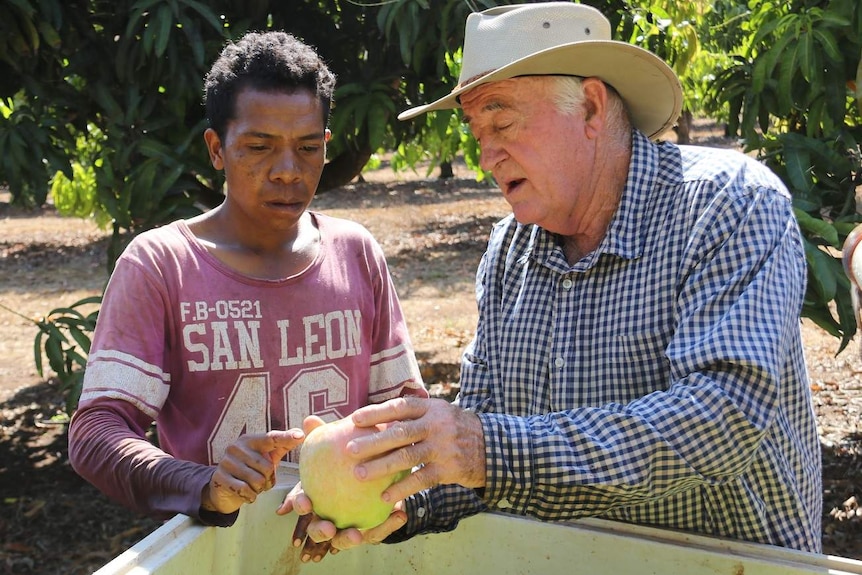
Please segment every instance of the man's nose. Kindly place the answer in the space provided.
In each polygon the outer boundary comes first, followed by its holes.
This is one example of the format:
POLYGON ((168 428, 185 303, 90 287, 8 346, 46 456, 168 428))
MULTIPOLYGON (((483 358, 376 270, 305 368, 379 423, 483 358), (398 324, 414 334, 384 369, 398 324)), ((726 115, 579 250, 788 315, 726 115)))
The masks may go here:
POLYGON ((292 181, 298 178, 300 169, 297 154, 292 150, 284 150, 277 154, 271 170, 271 178, 275 180, 278 179, 285 181, 292 181))
POLYGON ((491 172, 500 162, 506 158, 506 153, 504 147, 500 145, 494 138, 484 138, 480 143, 480 155, 479 162, 480 166, 484 171, 491 172))

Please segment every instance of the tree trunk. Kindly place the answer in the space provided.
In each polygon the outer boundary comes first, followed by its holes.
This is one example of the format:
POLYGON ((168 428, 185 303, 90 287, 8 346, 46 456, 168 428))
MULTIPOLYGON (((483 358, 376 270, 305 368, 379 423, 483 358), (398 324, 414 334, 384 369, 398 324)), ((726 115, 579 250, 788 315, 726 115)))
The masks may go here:
POLYGON ((676 129, 677 135, 677 144, 691 144, 691 128, 693 121, 693 116, 690 110, 684 109, 678 120, 676 129))
POLYGON ((369 160, 372 154, 370 147, 364 147, 359 150, 346 150, 331 160, 325 165, 318 188, 318 192, 322 192, 345 185, 354 179, 360 173, 369 160))
POLYGON ((440 171, 439 179, 443 179, 454 178, 454 173, 453 166, 451 162, 441 162, 439 167, 440 171))

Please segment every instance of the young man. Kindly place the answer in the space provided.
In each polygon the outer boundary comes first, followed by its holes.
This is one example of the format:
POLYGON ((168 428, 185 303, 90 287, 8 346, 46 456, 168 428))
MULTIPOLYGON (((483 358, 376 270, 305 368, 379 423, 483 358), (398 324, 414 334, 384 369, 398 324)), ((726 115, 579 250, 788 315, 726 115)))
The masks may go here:
POLYGON ((308 211, 323 169, 330 131, 326 128, 335 79, 313 49, 284 32, 250 33, 225 48, 205 79, 205 104, 210 127, 204 135, 213 166, 225 172, 227 195, 222 205, 200 216, 140 234, 121 256, 106 290, 89 359, 82 396, 69 430, 70 458, 75 470, 112 498, 137 511, 161 517, 184 513, 212 525, 232 525, 241 506, 274 485, 276 463, 302 442, 301 421, 312 413, 329 420, 345 417, 362 405, 406 395, 426 397, 400 306, 380 247, 362 226, 308 211), (157 424, 159 447, 152 446, 144 436, 154 420, 157 424))
MULTIPOLYGON (((788 192, 777 177, 754 160, 736 152, 651 142, 674 123, 683 102, 679 82, 666 64, 647 51, 610 39, 610 24, 598 11, 584 5, 557 2, 498 7, 468 16, 460 85, 446 98, 401 114, 402 120, 430 110, 459 106, 481 150, 483 168, 492 172, 514 214, 495 226, 477 275, 479 318, 476 336, 463 357, 459 403, 398 399, 358 410, 351 418, 360 426, 397 421, 385 432, 349 444, 360 479, 422 466, 382 494, 387 501, 404 500, 401 529, 393 520, 363 534, 314 519, 306 526, 309 536, 341 550, 365 542, 401 540, 419 533, 453 529, 461 518, 488 508, 555 522, 593 516, 814 551, 820 550, 821 478, 819 443, 802 349, 799 318, 807 278, 804 251, 788 192)), ((296 491, 286 504, 310 514, 313 503, 296 491)))

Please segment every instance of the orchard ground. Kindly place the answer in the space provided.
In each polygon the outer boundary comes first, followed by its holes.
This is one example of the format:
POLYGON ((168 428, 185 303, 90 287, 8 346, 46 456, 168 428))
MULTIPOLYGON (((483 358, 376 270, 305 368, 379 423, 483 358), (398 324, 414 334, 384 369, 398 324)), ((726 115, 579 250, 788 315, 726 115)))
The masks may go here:
MULTIPOLYGON (((14 313, 0 307, 0 574, 82 575, 93 571, 158 526, 153 520, 141 518, 112 503, 75 475, 67 461, 65 425, 53 418, 62 412, 62 400, 54 380, 40 377, 35 368, 32 345, 37 330, 31 320, 100 292, 106 280, 105 251, 108 235, 89 222, 61 217, 49 206, 31 212, 8 205, 9 195, 0 194, 0 304, 14 313)), ((364 174, 362 181, 319 195, 312 208, 359 221, 371 230, 384 249, 403 305, 425 380, 436 395, 450 397, 457 389, 459 355, 473 334, 476 318, 472 279, 492 224, 510 211, 495 187, 476 183, 464 168, 456 165, 456 178, 444 180, 416 173, 393 173, 385 168, 364 174)), ((823 540, 826 553, 862 559, 862 509, 857 512, 856 499, 862 500, 862 435, 859 423, 862 410, 862 359, 859 340, 836 356, 839 341, 805 320, 801 321, 823 451, 824 479, 823 540)), ((709 123, 697 122, 693 136, 696 144, 732 146, 709 123)))

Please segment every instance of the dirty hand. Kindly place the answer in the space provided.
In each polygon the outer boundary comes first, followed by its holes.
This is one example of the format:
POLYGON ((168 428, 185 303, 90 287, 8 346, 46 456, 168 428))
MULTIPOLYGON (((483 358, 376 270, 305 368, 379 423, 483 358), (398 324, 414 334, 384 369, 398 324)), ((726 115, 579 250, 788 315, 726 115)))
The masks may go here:
POLYGON ((361 427, 384 425, 386 429, 378 433, 354 439, 347 444, 347 452, 357 460, 356 475, 359 480, 378 478, 422 465, 405 478, 386 489, 381 496, 386 501, 400 501, 425 489, 444 484, 456 484, 470 488, 485 487, 485 444, 481 422, 476 414, 439 399, 425 399, 410 397, 402 397, 379 404, 368 405, 355 411, 351 416, 355 425, 361 427))
POLYGON ((302 547, 301 562, 320 562, 328 553, 332 554, 364 544, 376 544, 382 542, 388 535, 402 527, 407 521, 406 513, 401 510, 401 501, 397 504, 392 514, 379 526, 365 530, 353 528, 338 530, 333 523, 314 514, 312 502, 302 491, 301 484, 297 484, 286 497, 281 507, 277 510, 277 514, 285 514, 295 510, 299 516, 292 537, 293 547, 302 547))
MULTIPOLYGON (((391 533, 403 526, 407 519, 406 514, 401 509, 401 504, 396 505, 396 510, 380 525, 374 528, 365 530, 350 528, 339 531, 333 523, 317 516, 313 511, 313 503, 305 494, 300 483, 297 483, 287 496, 275 513, 283 515, 295 510, 299 516, 292 537, 293 546, 303 548, 300 558, 302 562, 320 562, 328 553, 335 554, 339 551, 364 544, 378 544, 391 533)), ((303 430, 307 436, 314 428, 324 424, 323 420, 315 416, 310 416, 303 421, 303 430)))
POLYGON ((277 464, 288 452, 300 445, 304 437, 303 431, 296 429, 283 431, 271 431, 265 434, 243 435, 227 448, 210 481, 203 489, 201 499, 201 507, 206 510, 226 514, 236 511, 244 504, 254 502, 259 494, 275 486, 277 464))

